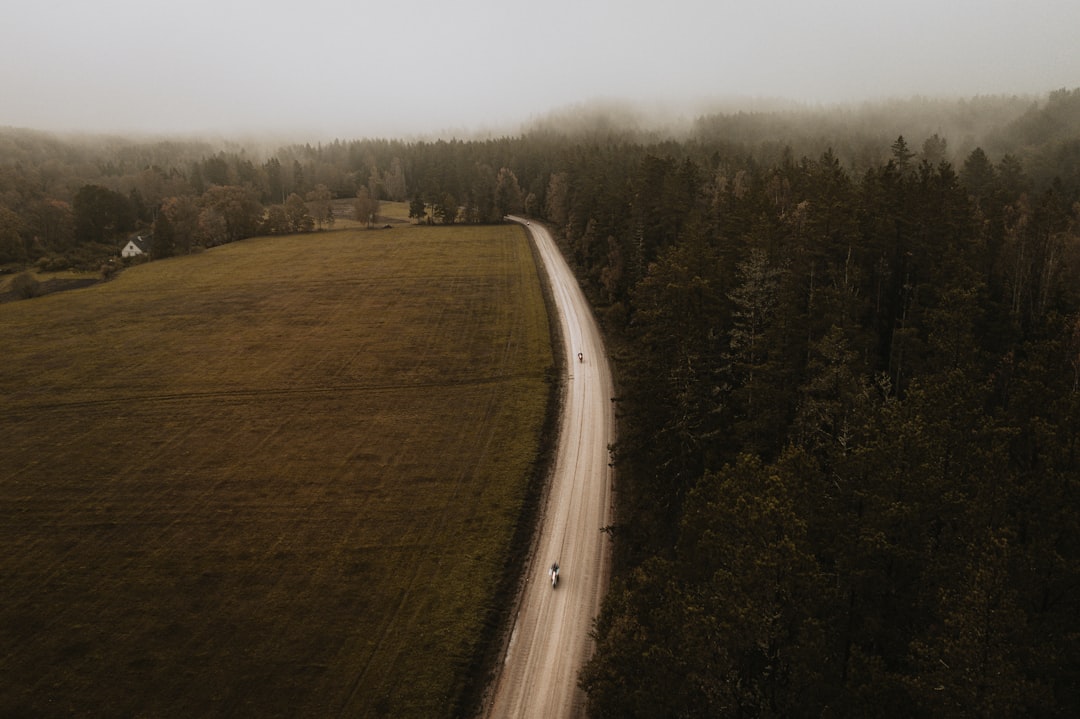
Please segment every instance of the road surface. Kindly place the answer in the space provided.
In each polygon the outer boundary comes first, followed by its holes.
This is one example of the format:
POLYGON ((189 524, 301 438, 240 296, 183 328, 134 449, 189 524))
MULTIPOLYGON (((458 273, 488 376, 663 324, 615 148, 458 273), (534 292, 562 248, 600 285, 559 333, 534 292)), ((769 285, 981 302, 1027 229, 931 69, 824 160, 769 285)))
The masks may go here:
POLYGON ((582 290, 546 228, 519 218, 511 218, 526 225, 539 251, 553 293, 565 349, 568 370, 556 457, 531 561, 518 605, 517 615, 486 714, 489 719, 540 717, 547 719, 584 716, 585 694, 577 687, 578 674, 594 648, 589 633, 608 584, 610 567, 609 538, 600 529, 612 523, 612 477, 608 448, 614 437, 613 383, 599 330, 582 290), (546 571, 556 560, 561 566, 559 585, 553 590, 546 571))

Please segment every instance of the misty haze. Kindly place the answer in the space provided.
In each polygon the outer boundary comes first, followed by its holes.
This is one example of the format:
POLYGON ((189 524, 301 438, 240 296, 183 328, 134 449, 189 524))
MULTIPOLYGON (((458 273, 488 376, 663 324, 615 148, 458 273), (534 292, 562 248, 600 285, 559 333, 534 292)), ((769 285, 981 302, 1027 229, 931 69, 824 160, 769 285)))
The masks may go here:
POLYGON ((57 1, 26 4, 0 24, 0 542, 0 716, 309 717, 1080 717, 1080 109, 1080 4, 1073 1, 727 2, 372 3, 223 0, 173 4, 57 1))
POLYGON ((317 0, 298 7, 290 3, 198 0, 172 5, 113 0, 90 4, 64 0, 23 6, 0 27, 0 125, 56 131, 190 134, 285 133, 299 141, 474 131, 509 132, 551 111, 597 100, 631 101, 676 108, 689 116, 710 111, 716 99, 748 105, 776 99, 812 107, 909 97, 960 98, 983 95, 1032 95, 1074 85, 1080 73, 1080 51, 1073 32, 1080 24, 1080 6, 1068 0, 1038 0, 1028 3, 922 0, 887 6, 859 1, 722 3, 687 0, 650 5, 610 1, 491 4, 478 0, 444 3, 422 0, 409 6, 317 0))

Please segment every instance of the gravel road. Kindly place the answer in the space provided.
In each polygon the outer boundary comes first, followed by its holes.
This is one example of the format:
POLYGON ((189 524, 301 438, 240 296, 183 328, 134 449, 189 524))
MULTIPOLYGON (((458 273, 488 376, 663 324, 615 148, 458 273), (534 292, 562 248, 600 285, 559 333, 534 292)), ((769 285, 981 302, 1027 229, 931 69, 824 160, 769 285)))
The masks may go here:
POLYGON ((599 330, 586 299, 547 229, 513 217, 527 227, 540 253, 554 295, 567 361, 567 375, 556 460, 531 560, 508 647, 485 715, 491 719, 530 717, 558 718, 584 716, 584 695, 577 685, 578 674, 594 648, 589 633, 609 580, 610 562, 609 539, 600 529, 612 522, 612 477, 607 446, 614 440, 613 382, 599 330), (546 571, 556 560, 561 566, 559 585, 553 590, 546 571))

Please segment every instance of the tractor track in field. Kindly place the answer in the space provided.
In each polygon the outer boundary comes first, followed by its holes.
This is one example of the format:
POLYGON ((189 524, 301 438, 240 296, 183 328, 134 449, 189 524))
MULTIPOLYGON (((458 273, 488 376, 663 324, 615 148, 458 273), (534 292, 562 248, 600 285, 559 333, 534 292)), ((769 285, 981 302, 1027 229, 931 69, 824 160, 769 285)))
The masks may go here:
POLYGON ((405 381, 389 383, 352 384, 287 388, 257 388, 237 390, 222 390, 151 394, 136 394, 118 395, 102 398, 56 402, 49 402, 17 404, 18 398, 12 404, 10 412, 78 409, 145 402, 177 402, 217 400, 233 400, 244 401, 276 398, 286 396, 324 395, 338 393, 373 392, 455 387, 482 386, 523 379, 532 379, 532 375, 525 373, 511 373, 500 375, 463 379, 441 379, 437 381, 405 381))
MULTIPOLYGON (((400 615, 408 597, 414 590, 425 568, 422 562, 418 562, 414 566, 402 596, 390 618, 384 623, 376 646, 354 679, 337 716, 348 716, 358 692, 371 669, 373 659, 378 656, 383 645, 399 625, 400 615)), ((445 382, 410 383, 407 387, 439 387, 472 385, 477 386, 492 385, 487 392, 487 399, 480 424, 489 429, 478 449, 479 453, 475 463, 482 463, 484 455, 491 451, 491 446, 494 439, 493 417, 498 400, 499 390, 495 385, 508 379, 525 378, 525 375, 508 372, 499 372, 486 378, 477 378, 460 382, 445 382)), ((434 537, 440 535, 452 508, 460 505, 457 499, 466 478, 466 473, 461 473, 455 479, 453 489, 434 521, 429 524, 429 536, 434 537)), ((517 335, 510 335, 502 348, 497 369, 504 370, 510 366, 520 339, 517 335)), ((445 306, 439 310, 434 319, 434 326, 442 325, 445 306)), ((432 343, 437 342, 437 332, 427 333, 432 343)))

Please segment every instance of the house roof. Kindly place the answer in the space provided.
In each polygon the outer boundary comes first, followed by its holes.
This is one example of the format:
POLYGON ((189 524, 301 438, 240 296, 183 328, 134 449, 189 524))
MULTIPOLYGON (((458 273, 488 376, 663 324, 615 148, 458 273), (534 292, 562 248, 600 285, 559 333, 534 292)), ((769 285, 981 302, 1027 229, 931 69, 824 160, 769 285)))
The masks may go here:
POLYGON ((124 247, 126 248, 130 245, 134 245, 139 250, 144 253, 149 253, 151 248, 150 245, 150 238, 139 235, 130 237, 124 247))

